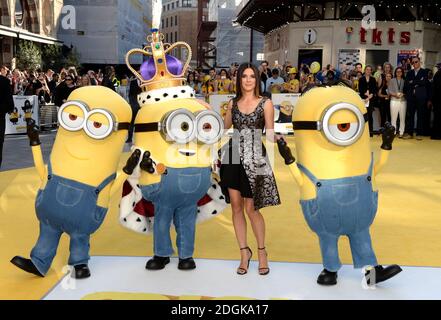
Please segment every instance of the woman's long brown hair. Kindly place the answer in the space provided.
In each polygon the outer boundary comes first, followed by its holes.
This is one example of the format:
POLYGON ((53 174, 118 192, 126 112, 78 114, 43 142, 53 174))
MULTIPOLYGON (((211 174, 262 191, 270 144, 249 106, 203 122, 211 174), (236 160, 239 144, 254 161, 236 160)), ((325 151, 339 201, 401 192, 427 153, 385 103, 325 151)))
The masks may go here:
POLYGON ((255 65, 248 63, 243 63, 239 68, 237 74, 236 85, 236 89, 237 91, 236 96, 234 100, 237 102, 241 99, 243 95, 242 90, 242 86, 241 84, 243 75, 246 69, 252 69, 254 73, 256 81, 256 85, 254 93, 256 97, 260 97, 261 95, 261 80, 260 73, 258 69, 255 65))

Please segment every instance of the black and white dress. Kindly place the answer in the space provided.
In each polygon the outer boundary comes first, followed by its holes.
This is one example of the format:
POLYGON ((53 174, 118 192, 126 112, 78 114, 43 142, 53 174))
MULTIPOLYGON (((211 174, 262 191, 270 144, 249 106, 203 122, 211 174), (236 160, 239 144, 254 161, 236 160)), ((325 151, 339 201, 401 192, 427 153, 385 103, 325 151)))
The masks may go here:
POLYGON ((228 194, 228 189, 239 190, 243 198, 253 198, 256 211, 264 207, 280 205, 281 203, 274 175, 267 156, 265 147, 262 142, 262 133, 265 126, 264 107, 267 98, 263 98, 259 103, 254 112, 250 114, 245 114, 239 111, 236 100, 233 100, 232 119, 234 130, 234 134, 232 138, 222 149, 220 174, 221 178, 220 184, 229 203, 228 194))

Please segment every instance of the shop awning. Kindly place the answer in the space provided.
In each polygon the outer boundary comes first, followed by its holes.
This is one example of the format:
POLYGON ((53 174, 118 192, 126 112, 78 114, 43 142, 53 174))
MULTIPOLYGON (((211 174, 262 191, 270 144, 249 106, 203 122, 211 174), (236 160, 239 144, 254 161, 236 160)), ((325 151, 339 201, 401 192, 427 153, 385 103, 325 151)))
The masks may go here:
POLYGON ((418 1, 412 0, 407 1, 404 6, 397 0, 393 5, 385 7, 382 0, 358 1, 350 2, 339 0, 314 0, 310 1, 302 0, 286 0, 282 1, 266 0, 249 0, 236 17, 236 22, 244 26, 265 34, 288 23, 304 21, 335 20, 361 20, 364 16, 361 11, 364 4, 375 5, 377 12, 377 20, 396 21, 401 21, 406 22, 419 20, 435 24, 441 24, 441 7, 438 1, 429 1, 426 5, 422 6, 418 1), (416 6, 418 10, 414 11, 410 10, 409 7, 416 6))
POLYGON ((17 33, 11 28, 4 26, 0 25, 0 35, 16 38, 17 37, 17 33))
POLYGON ((25 30, 16 28, 12 28, 5 26, 0 26, 0 35, 26 40, 47 44, 62 44, 63 42, 55 38, 29 32, 25 30))
POLYGON ((273 29, 281 26, 293 20, 293 12, 290 10, 286 10, 286 8, 280 7, 280 11, 274 0, 250 0, 240 12, 237 17, 236 22, 242 25, 250 28, 262 33, 267 33, 273 29), (272 11, 270 12, 261 12, 263 11, 272 11))

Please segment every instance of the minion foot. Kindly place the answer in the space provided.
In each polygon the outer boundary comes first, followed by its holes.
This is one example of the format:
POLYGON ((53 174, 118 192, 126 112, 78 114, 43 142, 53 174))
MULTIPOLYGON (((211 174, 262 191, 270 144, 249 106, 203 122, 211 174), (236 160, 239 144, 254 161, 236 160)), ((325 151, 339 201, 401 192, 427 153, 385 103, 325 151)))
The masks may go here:
POLYGON ((371 282, 373 282, 372 285, 378 283, 383 282, 395 276, 402 271, 401 267, 397 265, 393 265, 386 267, 384 267, 380 265, 379 265, 374 268, 375 272, 373 276, 371 274, 371 270, 368 270, 365 275, 367 282, 368 285, 371 285, 371 282))
POLYGON ((44 277, 44 275, 40 273, 32 261, 33 260, 22 258, 24 257, 16 256, 10 261, 10 262, 22 270, 40 277, 44 277))
POLYGON ((75 272, 75 279, 82 279, 89 278, 91 275, 90 271, 87 265, 85 264, 80 265, 74 266, 75 272))
POLYGON ((317 283, 321 285, 327 286, 336 285, 338 276, 337 277, 337 272, 331 272, 325 269, 324 269, 319 276, 317 280, 317 283))

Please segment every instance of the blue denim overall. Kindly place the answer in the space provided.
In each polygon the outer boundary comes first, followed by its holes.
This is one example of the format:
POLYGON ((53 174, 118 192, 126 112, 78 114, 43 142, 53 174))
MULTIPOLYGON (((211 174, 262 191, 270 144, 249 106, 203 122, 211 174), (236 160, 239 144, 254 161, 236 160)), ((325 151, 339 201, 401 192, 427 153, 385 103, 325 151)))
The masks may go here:
POLYGON ((175 226, 177 234, 176 245, 178 249, 179 258, 184 259, 192 257, 194 252, 195 232, 197 209, 197 202, 208 192, 211 182, 211 168, 185 168, 179 169, 171 168, 167 168, 167 174, 162 176, 160 183, 140 187, 144 198, 150 201, 154 204, 155 211, 153 228, 154 244, 154 255, 162 257, 170 257, 174 253, 171 241, 170 231, 172 220, 175 226))
POLYGON ((116 174, 113 174, 102 182, 98 187, 91 186, 78 182, 54 175, 52 172, 51 164, 49 161, 48 166, 48 181, 44 190, 39 190, 36 200, 36 213, 40 223, 40 233, 39 238, 31 253, 31 260, 43 276, 49 269, 55 255, 62 232, 67 233, 70 237, 70 255, 68 264, 72 266, 88 263, 90 246, 89 242, 91 234, 95 232, 101 225, 106 215, 108 209, 97 205, 98 196, 103 189, 116 178, 116 174))
POLYGON ((349 238, 355 268, 361 268, 367 266, 377 266, 377 261, 372 246, 369 228, 373 222, 378 208, 378 192, 373 192, 372 183, 373 157, 367 175, 360 176, 325 180, 317 179, 310 171, 300 164, 297 165, 301 171, 306 174, 316 187, 317 197, 311 200, 304 200, 300 201, 305 218, 309 226, 319 237, 324 268, 331 272, 336 272, 341 268, 341 264, 338 253, 338 240, 340 236, 345 235, 349 238))

